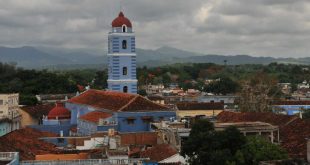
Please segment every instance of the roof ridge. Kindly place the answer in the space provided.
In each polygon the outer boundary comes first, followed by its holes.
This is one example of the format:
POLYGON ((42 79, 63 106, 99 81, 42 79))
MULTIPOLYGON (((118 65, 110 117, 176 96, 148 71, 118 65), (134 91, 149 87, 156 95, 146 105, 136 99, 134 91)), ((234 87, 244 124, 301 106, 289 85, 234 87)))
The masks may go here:
POLYGON ((294 121, 300 118, 296 117, 295 115, 293 118, 286 123, 284 124, 287 125, 288 125, 294 121))
POLYGON ((132 97, 132 101, 131 99, 129 102, 119 109, 116 111, 121 111, 127 107, 138 98, 140 97, 140 95, 136 95, 133 99, 132 97))
POLYGON ((165 105, 155 102, 152 101, 147 98, 143 97, 143 98, 149 102, 157 105, 163 107, 168 108, 170 108, 165 105))

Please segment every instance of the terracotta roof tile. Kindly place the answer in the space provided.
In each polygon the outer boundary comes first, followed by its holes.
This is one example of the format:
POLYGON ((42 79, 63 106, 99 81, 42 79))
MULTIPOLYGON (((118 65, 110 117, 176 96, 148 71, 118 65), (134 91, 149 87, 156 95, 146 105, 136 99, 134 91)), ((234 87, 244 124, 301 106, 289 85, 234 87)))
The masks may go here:
POLYGON ((157 133, 155 132, 143 132, 141 133, 121 133, 119 134, 121 138, 121 145, 156 145, 157 143, 157 133))
POLYGON ((113 20, 112 23, 112 27, 123 27, 121 26, 125 24, 127 27, 132 27, 132 25, 129 19, 124 16, 123 12, 120 12, 118 17, 113 20))
POLYGON ((163 105, 155 103, 139 95, 137 95, 135 99, 134 99, 126 105, 119 110, 120 111, 154 111, 166 111, 170 110, 169 108, 163 105))
POLYGON ((157 145, 151 148, 141 152, 140 156, 143 158, 150 158, 151 161, 155 161, 158 162, 170 157, 176 154, 177 154, 177 150, 171 146, 167 144, 159 144, 161 145, 157 145))
POLYGON ((23 129, 17 130, 5 135, 1 137, 0 138, 0 152, 14 152, 18 151, 22 160, 34 160, 36 154, 38 154, 59 153, 60 152, 56 147, 54 144, 48 143, 42 140, 39 140, 39 138, 44 137, 54 137, 57 135, 56 134, 44 132, 41 132, 37 130, 29 128, 25 128, 23 129))
POLYGON ((219 113, 217 117, 218 121, 223 122, 239 122, 248 121, 252 122, 259 121, 268 123, 279 126, 284 125, 297 118, 296 116, 280 115, 272 113, 267 113, 269 112, 262 113, 248 112, 242 113, 226 111, 222 111, 224 112, 219 113))
POLYGON ((71 113, 68 109, 64 107, 63 103, 59 102, 57 102, 55 107, 48 113, 48 119, 70 119, 71 117, 71 113))
POLYGON ((112 91, 110 91, 94 90, 92 89, 87 91, 76 97, 70 99, 68 102, 71 103, 86 105, 99 109, 105 109, 115 111, 158 111, 162 110, 166 111, 171 110, 165 106, 155 103, 139 95, 135 94, 124 93, 112 91))
POLYGON ((223 111, 217 117, 218 121, 223 122, 238 122, 255 121, 259 121, 268 123, 279 126, 280 132, 280 140, 282 141, 281 146, 287 150, 289 154, 292 158, 306 158, 307 152, 306 144, 307 144, 306 138, 310 138, 310 121, 303 120, 295 116, 281 115, 276 114, 272 113, 239 113, 223 111))
POLYGON ((181 103, 177 103, 176 105, 179 111, 180 110, 223 110, 224 108, 224 103, 218 102, 220 103, 206 103, 190 102, 179 102, 181 103))
POLYGON ((103 119, 111 117, 113 115, 110 113, 108 113, 100 111, 95 111, 88 113, 80 117, 80 119, 91 122, 96 123, 98 123, 100 119, 103 119))
POLYGON ((21 107, 22 110, 26 112, 33 117, 37 118, 41 118, 43 115, 47 116, 50 111, 54 108, 54 104, 40 104, 42 105, 28 106, 21 107))

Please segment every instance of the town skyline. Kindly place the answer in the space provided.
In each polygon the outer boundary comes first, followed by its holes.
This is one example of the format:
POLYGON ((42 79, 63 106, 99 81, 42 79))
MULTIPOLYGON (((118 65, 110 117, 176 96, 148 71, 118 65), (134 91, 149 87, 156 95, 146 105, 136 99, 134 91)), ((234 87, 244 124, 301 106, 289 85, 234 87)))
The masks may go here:
POLYGON ((183 0, 179 1, 174 0, 168 1, 144 1, 140 0, 122 1, 121 6, 119 1, 106 0, 102 1, 96 0, 82 0, 76 1, 60 0, 56 1, 46 0, 35 0, 27 1, 14 0, 10 1, 0 1, 1 6, 0 45, 12 47, 29 46, 39 46, 59 48, 84 48, 96 50, 105 50, 107 33, 110 29, 110 22, 121 9, 133 21, 133 25, 137 34, 137 44, 144 49, 156 49, 163 46, 175 47, 179 49, 208 54, 223 54, 227 55, 238 54, 246 54, 256 56, 289 57, 304 57, 308 56, 309 49, 307 44, 310 40, 310 27, 308 22, 310 3, 305 0, 294 1, 290 0, 281 1, 277 0, 267 1, 247 1, 243 0, 225 1, 203 0, 187 1, 183 0))
MULTIPOLYGON (((0 47, 0 164, 21 165, 40 164, 56 164, 171 165, 233 164, 244 165, 269 164, 306 164, 310 162, 310 58, 289 58, 253 57, 245 55, 228 56, 210 55, 187 56, 194 53, 169 47, 171 42, 182 47, 194 47, 204 43, 207 50, 211 40, 198 41, 196 37, 208 38, 203 34, 229 34, 218 26, 208 25, 212 19, 222 23, 223 16, 214 18, 212 14, 223 1, 208 1, 212 8, 198 10, 198 20, 207 25, 200 30, 196 20, 186 20, 188 15, 172 16, 180 11, 192 11, 197 4, 189 2, 182 9, 179 3, 169 10, 166 5, 156 2, 128 1, 119 4, 121 11, 104 25, 106 18, 93 17, 90 13, 101 7, 99 1, 95 8, 85 0, 70 1, 56 0, 45 1, 31 0, 26 3, 20 0, 13 0, 4 6, 14 8, 22 14, 12 27, 13 32, 17 26, 22 34, 28 33, 26 26, 37 33, 26 36, 18 36, 18 42, 40 43, 39 48, 27 46, 19 48, 0 47), (92 53, 100 43, 108 50, 98 56, 76 52, 62 54, 51 50, 39 50, 46 46, 57 48, 87 47, 92 53), (155 52, 136 48, 142 40, 144 46, 169 43, 155 52), (131 8, 132 15, 126 13, 122 6, 129 6, 137 2, 152 5, 152 8, 131 8), (35 66, 45 66, 56 63, 49 69, 30 69, 35 66), (54 20, 48 19, 56 12, 60 15, 54 20), (32 14, 39 15, 38 20, 31 21, 32 14), (173 21, 181 17, 182 26, 173 21), (51 28, 52 32, 44 32, 45 28, 51 28), (30 68, 22 68, 18 61, 30 68), (190 37, 186 32, 195 32, 190 37), (100 38, 105 36, 106 44, 100 38), (143 20, 151 16, 152 20, 143 20), (108 31, 103 27, 110 26, 108 31), (55 34, 59 35, 55 42, 55 34), (20 9, 26 9, 24 14, 20 9), (81 15, 75 14, 79 10, 81 15)), ((265 27, 268 22, 257 29, 260 34, 242 30, 249 29, 248 24, 241 24, 243 28, 230 32, 236 36, 241 36, 250 35, 258 40, 262 36, 273 36, 287 33, 280 24, 274 29, 265 27)), ((288 4, 289 0, 285 1, 271 1, 259 1, 273 7, 271 11, 277 13, 278 9, 288 4)), ((233 11, 224 8, 229 24, 239 23, 234 16, 242 10, 233 11)), ((227 42, 221 50, 225 52, 232 46, 227 42)), ((297 50, 295 45, 285 45, 285 49, 297 50)), ((270 53, 276 49, 264 49, 258 45, 254 45, 270 53)), ((251 46, 238 48, 242 50, 251 50, 251 46)), ((107 13, 114 12, 113 3, 107 13)), ((0 10, 0 18, 2 13, 9 14, 7 10, 0 10)), ((287 44, 295 39, 282 41, 287 44)), ((225 5, 234 6, 225 0, 225 5)), ((241 4, 244 0, 235 0, 241 4)), ((199 9, 205 5, 201 2, 199 9)), ((272 41, 264 39, 264 43, 272 41)), ((235 44, 240 44, 236 38, 235 44)), ((293 2, 290 7, 297 5, 293 2)), ((98 16, 103 13, 97 11, 98 16)), ((296 35, 295 30, 291 37, 296 35)))

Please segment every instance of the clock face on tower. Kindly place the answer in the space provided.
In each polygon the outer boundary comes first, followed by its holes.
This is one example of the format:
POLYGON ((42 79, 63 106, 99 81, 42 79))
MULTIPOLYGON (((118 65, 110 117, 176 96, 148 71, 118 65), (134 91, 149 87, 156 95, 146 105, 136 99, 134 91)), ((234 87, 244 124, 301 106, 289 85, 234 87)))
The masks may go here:
POLYGON ((112 23, 112 29, 108 36, 108 78, 108 89, 110 90, 128 93, 137 93, 136 65, 135 38, 135 34, 134 34, 131 22, 128 18, 126 18, 123 12, 120 12, 117 18, 114 19, 112 23))

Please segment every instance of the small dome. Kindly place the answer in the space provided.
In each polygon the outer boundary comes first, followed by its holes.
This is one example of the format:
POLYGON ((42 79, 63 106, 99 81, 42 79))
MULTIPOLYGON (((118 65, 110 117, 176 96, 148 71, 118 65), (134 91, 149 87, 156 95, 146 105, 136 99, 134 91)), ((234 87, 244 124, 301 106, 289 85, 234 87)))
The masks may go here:
POLYGON ((71 117, 71 112, 67 109, 64 107, 63 103, 57 102, 55 107, 48 113, 48 119, 70 119, 71 117))
POLYGON ((128 27, 132 27, 132 25, 129 19, 124 16, 123 12, 120 12, 118 17, 113 20, 112 23, 112 27, 123 27, 121 26, 126 25, 128 27))

